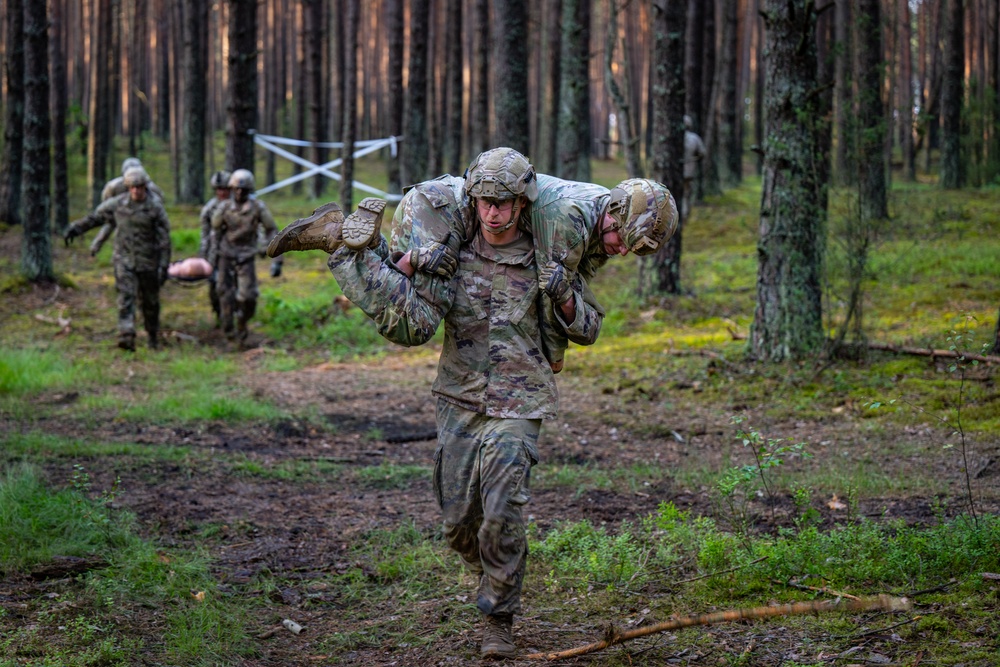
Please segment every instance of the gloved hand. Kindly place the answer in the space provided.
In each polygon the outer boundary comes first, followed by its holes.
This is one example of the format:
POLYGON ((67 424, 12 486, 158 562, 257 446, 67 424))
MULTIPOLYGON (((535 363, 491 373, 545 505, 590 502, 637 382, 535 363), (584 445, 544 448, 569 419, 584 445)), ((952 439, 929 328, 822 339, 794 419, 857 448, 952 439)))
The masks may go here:
POLYGON ((555 261, 550 261, 547 265, 540 267, 538 271, 539 288, 546 293, 556 305, 562 305, 573 299, 573 292, 568 273, 564 265, 555 261))
POLYGON ((273 278, 281 277, 283 262, 281 258, 277 258, 272 261, 270 268, 270 276, 273 278))
POLYGON ((65 246, 70 246, 75 238, 82 235, 78 228, 74 224, 70 224, 66 229, 63 234, 65 246))
POLYGON ((410 263, 416 270, 441 276, 445 278, 451 278, 454 274, 458 267, 458 248, 460 240, 457 236, 449 233, 445 238, 443 243, 434 242, 410 251, 410 263))

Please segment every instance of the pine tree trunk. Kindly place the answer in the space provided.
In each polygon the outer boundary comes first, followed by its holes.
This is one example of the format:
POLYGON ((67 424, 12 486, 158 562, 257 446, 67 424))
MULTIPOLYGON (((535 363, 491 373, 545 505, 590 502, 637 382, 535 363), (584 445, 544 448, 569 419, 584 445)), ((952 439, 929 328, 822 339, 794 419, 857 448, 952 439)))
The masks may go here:
MULTIPOLYGON (((327 141, 325 119, 326 113, 322 63, 324 47, 323 23, 323 0, 305 0, 304 15, 306 30, 305 40, 306 58, 306 71, 308 95, 307 100, 310 122, 310 138, 315 144, 312 157, 315 164, 324 164, 327 160, 327 149, 318 144, 327 141)), ((327 178, 318 173, 312 180, 312 196, 317 199, 322 198, 327 178)), ((356 44, 357 35, 353 38, 356 44)))
POLYGON ((7 0, 6 60, 3 74, 5 78, 7 90, 4 120, 4 140, 2 164, 0 164, 0 221, 12 225, 21 224, 21 186, 23 170, 23 137, 25 93, 24 69, 25 63, 24 44, 23 7, 22 0, 7 0))
POLYGON ((863 220, 881 220, 888 218, 885 156, 883 150, 883 142, 886 135, 887 119, 882 99, 883 73, 886 64, 883 57, 883 48, 880 0, 856 0, 854 25, 857 35, 854 79, 858 82, 857 99, 856 165, 858 176, 860 210, 863 220))
POLYGON ((817 353, 823 344, 821 275, 825 245, 825 212, 820 206, 826 184, 817 181, 814 165, 819 156, 815 129, 810 121, 817 118, 817 97, 812 93, 816 88, 815 16, 813 0, 766 0, 763 11, 766 28, 766 79, 765 114, 767 122, 758 250, 757 304, 749 342, 749 355, 757 360, 778 361, 801 358, 817 353))
POLYGON ((688 0, 686 16, 685 41, 685 113, 692 119, 691 130, 699 134, 704 134, 704 117, 705 113, 701 91, 701 83, 704 77, 703 60, 705 43, 703 26, 705 21, 706 3, 701 0, 688 0))
POLYGON ((184 74, 184 103, 182 113, 183 136, 180 157, 180 202, 190 204, 201 203, 204 199, 205 153, 207 98, 207 86, 205 54, 205 46, 202 42, 202 29, 208 20, 208 6, 199 0, 185 0, 183 33, 184 41, 182 67, 184 74))
POLYGON ((562 14, 560 104, 558 139, 560 153, 557 175, 565 179, 585 181, 589 179, 590 115, 589 64, 590 6, 592 0, 562 0, 562 14), (583 136, 587 138, 586 144, 580 140, 583 136))
POLYGON ((631 124, 632 114, 630 100, 629 68, 627 64, 627 49, 623 46, 623 53, 626 65, 620 68, 622 88, 613 73, 613 65, 618 35, 618 24, 619 8, 616 1, 611 1, 605 46, 604 71, 605 85, 614 103, 617 114, 619 135, 625 158, 627 175, 631 178, 642 178, 644 173, 639 156, 638 141, 631 124))
POLYGON ((702 135, 706 145, 707 158, 701 162, 703 194, 720 194, 721 190, 718 164, 719 156, 719 113, 717 101, 720 74, 718 70, 718 60, 716 50, 716 28, 717 24, 715 7, 717 3, 713 0, 707 4, 705 11, 704 28, 703 70, 704 74, 701 85, 702 105, 704 114, 702 127, 703 131, 702 135))
POLYGON ((254 168, 254 142, 251 133, 257 126, 257 13, 256 0, 230 0, 229 43, 229 78, 230 88, 228 116, 227 166, 230 170, 247 169, 252 172, 254 168))
POLYGON ((410 44, 408 70, 408 84, 406 96, 406 125, 403 146, 403 182, 411 184, 427 179, 428 152, 427 129, 427 73, 429 10, 429 0, 411 0, 410 44))
POLYGON ((851 162, 853 135, 850 125, 851 109, 853 105, 852 85, 851 46, 850 0, 835 0, 835 96, 834 119, 836 142, 834 158, 834 172, 837 182, 843 186, 853 181, 851 162))
MULTIPOLYGON (((651 174, 654 179, 664 184, 673 194, 683 192, 684 106, 684 31, 680 29, 684 24, 686 12, 686 0, 665 0, 662 10, 654 6, 653 15, 653 66, 656 72, 653 89, 654 101, 654 149, 651 174)), ((682 292, 680 269, 684 220, 681 215, 676 231, 669 240, 644 262, 655 276, 657 292, 677 295, 682 292)))
POLYGON ((91 75, 88 134, 88 180, 91 190, 91 206, 95 207, 100 203, 101 191, 109 175, 110 117, 110 99, 111 95, 109 86, 110 64, 111 29, 112 21, 110 0, 96 0, 94 7, 94 30, 92 46, 91 75))
MULTIPOLYGON (((497 127, 497 144, 515 149, 526 155, 530 152, 528 101, 528 46, 527 13, 525 0, 495 0, 495 10, 498 21, 498 34, 495 39, 497 48, 495 61, 496 85, 495 116, 497 127)), ((590 77, 584 76, 582 82, 588 81, 590 77)), ((590 0, 578 0, 583 4, 590 0)))
POLYGON ((23 190, 25 205, 24 209, 22 253, 22 272, 29 281, 37 283, 50 282, 54 279, 49 215, 50 203, 50 127, 48 49, 48 27, 46 2, 35 0, 24 4, 25 81, 23 190))
POLYGON ((961 188, 964 184, 964 171, 961 156, 961 115, 963 99, 964 67, 964 0, 941 0, 948 3, 948 9, 945 27, 946 31, 941 105, 942 123, 942 134, 940 181, 942 187, 950 189, 961 188))
MULTIPOLYGON (((403 76, 404 32, 403 11, 403 0, 386 0, 385 13, 386 27, 388 34, 388 76, 389 124, 388 129, 391 136, 401 136, 403 132, 403 105, 404 99, 403 76)), ((390 156, 387 162, 388 168, 388 181, 387 192, 394 193, 401 193, 400 163, 398 151, 395 156, 390 156)))
POLYGON ((66 60, 63 42, 65 31, 63 8, 63 0, 50 0, 50 22, 51 32, 49 45, 50 49, 51 75, 50 89, 52 122, 51 132, 53 151, 53 180, 52 219, 53 229, 58 233, 62 233, 69 221, 68 171, 66 134, 67 130, 66 122, 68 103, 68 92, 66 60))
POLYGON ((446 11, 446 47, 447 57, 445 63, 446 89, 446 130, 444 156, 444 167, 447 172, 453 174, 462 174, 462 138, 464 134, 462 126, 463 92, 462 76, 463 70, 462 27, 462 12, 463 0, 448 0, 446 11))
POLYGON ((541 112, 539 128, 541 155, 536 166, 539 170, 549 173, 558 173, 558 124, 560 101, 561 63, 561 22, 562 0, 547 0, 544 4, 545 18, 543 22, 545 46, 541 49, 544 54, 543 79, 541 112))
POLYGON ((343 211, 351 211, 353 207, 354 146, 357 124, 357 58, 358 48, 359 0, 346 0, 346 7, 344 77, 345 87, 343 130, 343 138, 340 201, 343 211))
POLYGON ((900 59, 899 82, 900 141, 903 163, 903 179, 913 183, 916 179, 916 162, 913 137, 914 123, 913 113, 914 105, 912 84, 913 76, 912 53, 912 39, 911 16, 908 0, 898 0, 898 10, 900 14, 900 59))
POLYGON ((738 39, 737 0, 723 0, 723 16, 722 47, 719 71, 721 75, 719 85, 718 114, 719 158, 720 178, 723 185, 730 186, 738 185, 742 179, 741 115, 737 98, 737 82, 738 78, 737 61, 738 39))
POLYGON ((474 41, 473 69, 474 91, 470 102, 472 109, 471 154, 477 155, 491 147, 489 118, 490 100, 490 31, 489 4, 488 0, 475 0, 473 7, 474 41))

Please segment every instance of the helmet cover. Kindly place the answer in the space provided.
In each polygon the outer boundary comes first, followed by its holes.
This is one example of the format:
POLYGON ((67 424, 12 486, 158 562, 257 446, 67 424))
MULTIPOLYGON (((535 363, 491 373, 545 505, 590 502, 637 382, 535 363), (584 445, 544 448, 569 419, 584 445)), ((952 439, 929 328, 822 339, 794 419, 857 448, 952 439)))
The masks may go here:
POLYGON ((635 255, 645 255, 653 253, 676 231, 678 220, 676 205, 669 189, 655 181, 637 178, 624 180, 612 189, 608 212, 616 220, 616 229, 620 234, 623 242, 635 255))
POLYGON ((483 152, 470 164, 465 176, 465 194, 471 198, 488 198, 500 200, 513 199, 523 195, 530 201, 534 201, 538 195, 538 190, 535 169, 524 155, 512 148, 500 147, 483 152))

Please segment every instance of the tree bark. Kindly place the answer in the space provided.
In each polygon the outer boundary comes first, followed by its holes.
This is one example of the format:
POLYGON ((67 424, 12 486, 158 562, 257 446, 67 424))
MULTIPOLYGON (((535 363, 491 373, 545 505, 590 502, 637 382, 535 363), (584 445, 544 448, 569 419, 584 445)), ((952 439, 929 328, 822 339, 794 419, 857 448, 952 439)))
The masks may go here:
POLYGON ((25 202, 22 249, 22 272, 29 281, 37 283, 54 281, 49 215, 50 199, 50 126, 48 52, 48 27, 46 2, 28 1, 24 6, 25 80, 23 193, 25 202))
MULTIPOLYGON (((401 136, 403 132, 403 105, 404 99, 403 76, 404 33, 403 0, 386 0, 385 11, 386 27, 388 34, 388 95, 389 105, 388 115, 389 131, 392 136, 401 136)), ((398 153, 388 159, 388 193, 401 193, 400 162, 398 153)))
POLYGON ((590 179, 590 91, 589 87, 590 23, 591 0, 562 0, 562 15, 560 101, 558 140, 560 154, 557 173, 560 177, 572 180, 586 181, 590 179))
POLYGON ((702 161, 702 177, 701 182, 703 194, 721 194, 720 178, 717 155, 719 151, 719 124, 717 102, 717 90, 719 83, 718 58, 716 48, 716 28, 717 24, 715 7, 717 3, 713 0, 706 5, 704 24, 703 75, 701 87, 703 114, 702 136, 706 145, 707 159, 702 161))
POLYGON ((53 179, 52 222, 55 232, 62 233, 69 221, 68 170, 66 133, 68 128, 66 122, 68 103, 68 91, 65 52, 63 48, 65 29, 62 0, 50 0, 50 38, 49 42, 51 69, 50 93, 51 97, 53 179))
POLYGON ((464 134, 462 125, 463 91, 462 75, 463 71, 462 27, 462 12, 463 0, 448 0, 446 11, 446 45, 447 57, 445 62, 446 92, 445 96, 446 102, 446 129, 444 155, 444 167, 447 172, 453 174, 462 173, 462 138, 464 134))
POLYGON ((474 92, 470 101, 472 107, 471 140, 472 154, 477 155, 491 146, 489 117, 490 99, 490 78, 489 74, 490 54, 490 31, 489 4, 488 0, 475 0, 473 7, 474 41, 473 72, 474 92))
POLYGON ((409 77, 406 98, 406 121, 405 138, 403 144, 403 175, 404 183, 416 183, 427 179, 428 152, 427 129, 427 70, 429 14, 429 0, 411 0, 410 42, 408 72, 409 77))
MULTIPOLYGON (((655 74, 653 90, 654 104, 653 128, 654 146, 651 174, 654 179, 664 184, 673 193, 683 192, 684 106, 684 29, 686 6, 685 0, 666 0, 653 8, 653 63, 655 74)), ((661 293, 678 294, 682 293, 680 269, 684 218, 678 211, 679 219, 677 229, 667 242, 645 261, 644 275, 647 268, 655 269, 656 290, 661 293)), ((640 280, 640 290, 645 289, 640 280)))
POLYGON ((716 154, 722 184, 728 186, 738 185, 742 179, 742 168, 741 115, 737 97, 738 69, 737 65, 738 37, 737 0, 723 0, 721 60, 719 66, 718 130, 719 142, 716 154))
MULTIPOLYGON (((496 84, 496 97, 494 105, 498 144, 512 148, 526 155, 530 152, 528 100, 528 47, 527 10, 525 0, 495 0, 496 15, 499 19, 499 33, 496 37, 496 56, 495 60, 496 84)), ((584 76, 583 82, 589 81, 589 77, 584 76)), ((579 0, 584 4, 590 0, 579 0)))
POLYGON ((854 79, 858 82, 857 95, 856 165, 858 176, 860 210, 863 220, 881 220, 888 218, 885 156, 883 152, 883 142, 886 135, 887 119, 882 99, 883 73, 885 66, 883 47, 880 0, 856 0, 854 25, 857 35, 854 79))
POLYGON ((816 118, 816 88, 815 13, 813 0, 766 0, 763 7, 766 30, 766 76, 765 115, 767 119, 758 254, 757 305, 749 339, 749 355, 757 360, 778 361, 801 358, 817 353, 823 345, 821 276, 825 249, 825 212, 820 205, 826 185, 816 179, 817 139, 812 120, 816 118))
POLYGON ((942 135, 940 181, 941 186, 947 189, 956 189, 964 186, 965 176, 961 153, 961 115, 963 99, 964 67, 964 0, 941 0, 948 3, 948 9, 945 27, 946 31, 941 107, 942 119, 942 135))
POLYGON ((353 207, 354 146, 357 124, 357 67, 359 8, 359 0, 346 0, 345 48, 344 59, 344 101, 343 137, 340 202, 343 211, 350 211, 353 207))
POLYGON ((898 89, 899 95, 900 142, 903 164, 903 179, 909 182, 916 182, 916 161, 913 136, 914 126, 913 110, 914 106, 912 51, 912 39, 911 16, 909 5, 909 0, 898 0, 898 9, 900 16, 899 34, 900 56, 899 83, 898 89))
POLYGON ((12 225, 21 224, 21 205, 22 199, 21 186, 23 170, 25 82, 24 26, 23 4, 21 0, 7 0, 6 58, 4 64, 4 74, 7 90, 4 120, 4 142, 2 163, 0 167, 0 221, 12 225))
POLYGON ((254 143, 251 131, 256 129, 257 121, 257 13, 256 0, 230 0, 229 41, 229 85, 227 164, 229 171, 242 168, 254 171, 254 143))
POLYGON ((205 154, 207 99, 207 63, 205 59, 205 46, 202 42, 203 26, 208 22, 208 5, 199 0, 184 0, 184 14, 182 67, 184 74, 184 103, 182 111, 182 144, 180 154, 180 202, 191 204, 201 203, 204 199, 205 154))
MULTIPOLYGON (((308 94, 307 100, 310 122, 310 138, 314 143, 313 158, 314 164, 324 164, 327 160, 327 149, 319 144, 326 141, 326 111, 323 81, 324 24, 322 0, 304 0, 304 21, 306 28, 305 42, 306 54, 306 71, 308 94)), ((318 173, 312 180, 312 196, 317 199, 323 196, 327 178, 318 173)), ((357 45, 357 36, 353 35, 353 40, 357 45)))
POLYGON ((834 172, 837 182, 842 185, 850 183, 853 179, 850 164, 852 152, 851 147, 853 134, 850 128, 851 109, 853 105, 852 85, 851 48, 850 0, 835 0, 835 96, 834 119, 836 143, 834 158, 834 172))
POLYGON ((94 31, 92 39, 91 81, 90 92, 87 163, 88 167, 88 180, 91 190, 91 206, 95 207, 101 202, 101 190, 108 179, 109 169, 110 127, 111 123, 110 112, 110 56, 112 16, 110 0, 96 0, 94 7, 94 31))
POLYGON ((543 64, 543 89, 539 91, 542 96, 541 113, 539 128, 539 144, 541 148, 541 154, 536 166, 539 170, 553 174, 558 173, 559 147, 559 127, 558 123, 560 104, 561 72, 561 51, 562 29, 561 20, 562 0, 548 0, 543 4, 546 17, 543 38, 546 41, 541 53, 545 54, 543 64))

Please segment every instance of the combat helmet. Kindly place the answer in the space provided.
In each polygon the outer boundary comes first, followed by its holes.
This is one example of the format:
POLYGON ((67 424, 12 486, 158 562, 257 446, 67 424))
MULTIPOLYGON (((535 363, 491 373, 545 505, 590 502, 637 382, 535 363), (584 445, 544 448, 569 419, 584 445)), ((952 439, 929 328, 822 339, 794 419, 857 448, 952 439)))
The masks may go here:
POLYGON ((221 170, 213 173, 210 180, 210 186, 217 189, 222 188, 228 188, 231 175, 229 171, 221 170))
POLYGON ((524 155, 512 148, 500 147, 485 151, 473 160, 465 174, 465 194, 471 198, 489 198, 501 200, 513 199, 522 195, 532 202, 539 196, 535 169, 524 155))
POLYGON ((655 252, 676 230, 678 222, 677 208, 671 193, 664 185, 648 179, 633 178, 623 181, 612 189, 608 212, 617 221, 614 230, 618 230, 623 242, 630 251, 637 255, 646 255, 655 252))
POLYGON ((143 167, 142 163, 140 159, 135 157, 128 157, 123 160, 121 167, 121 174, 124 176, 127 171, 132 168, 137 167, 143 167))
POLYGON ((133 166, 126 170, 123 176, 124 185, 128 188, 141 185, 144 186, 148 184, 150 179, 145 170, 140 166, 133 166))
POLYGON ((255 182, 254 175, 248 169, 238 169, 231 173, 228 183, 230 188, 237 188, 251 191, 255 190, 255 182))

